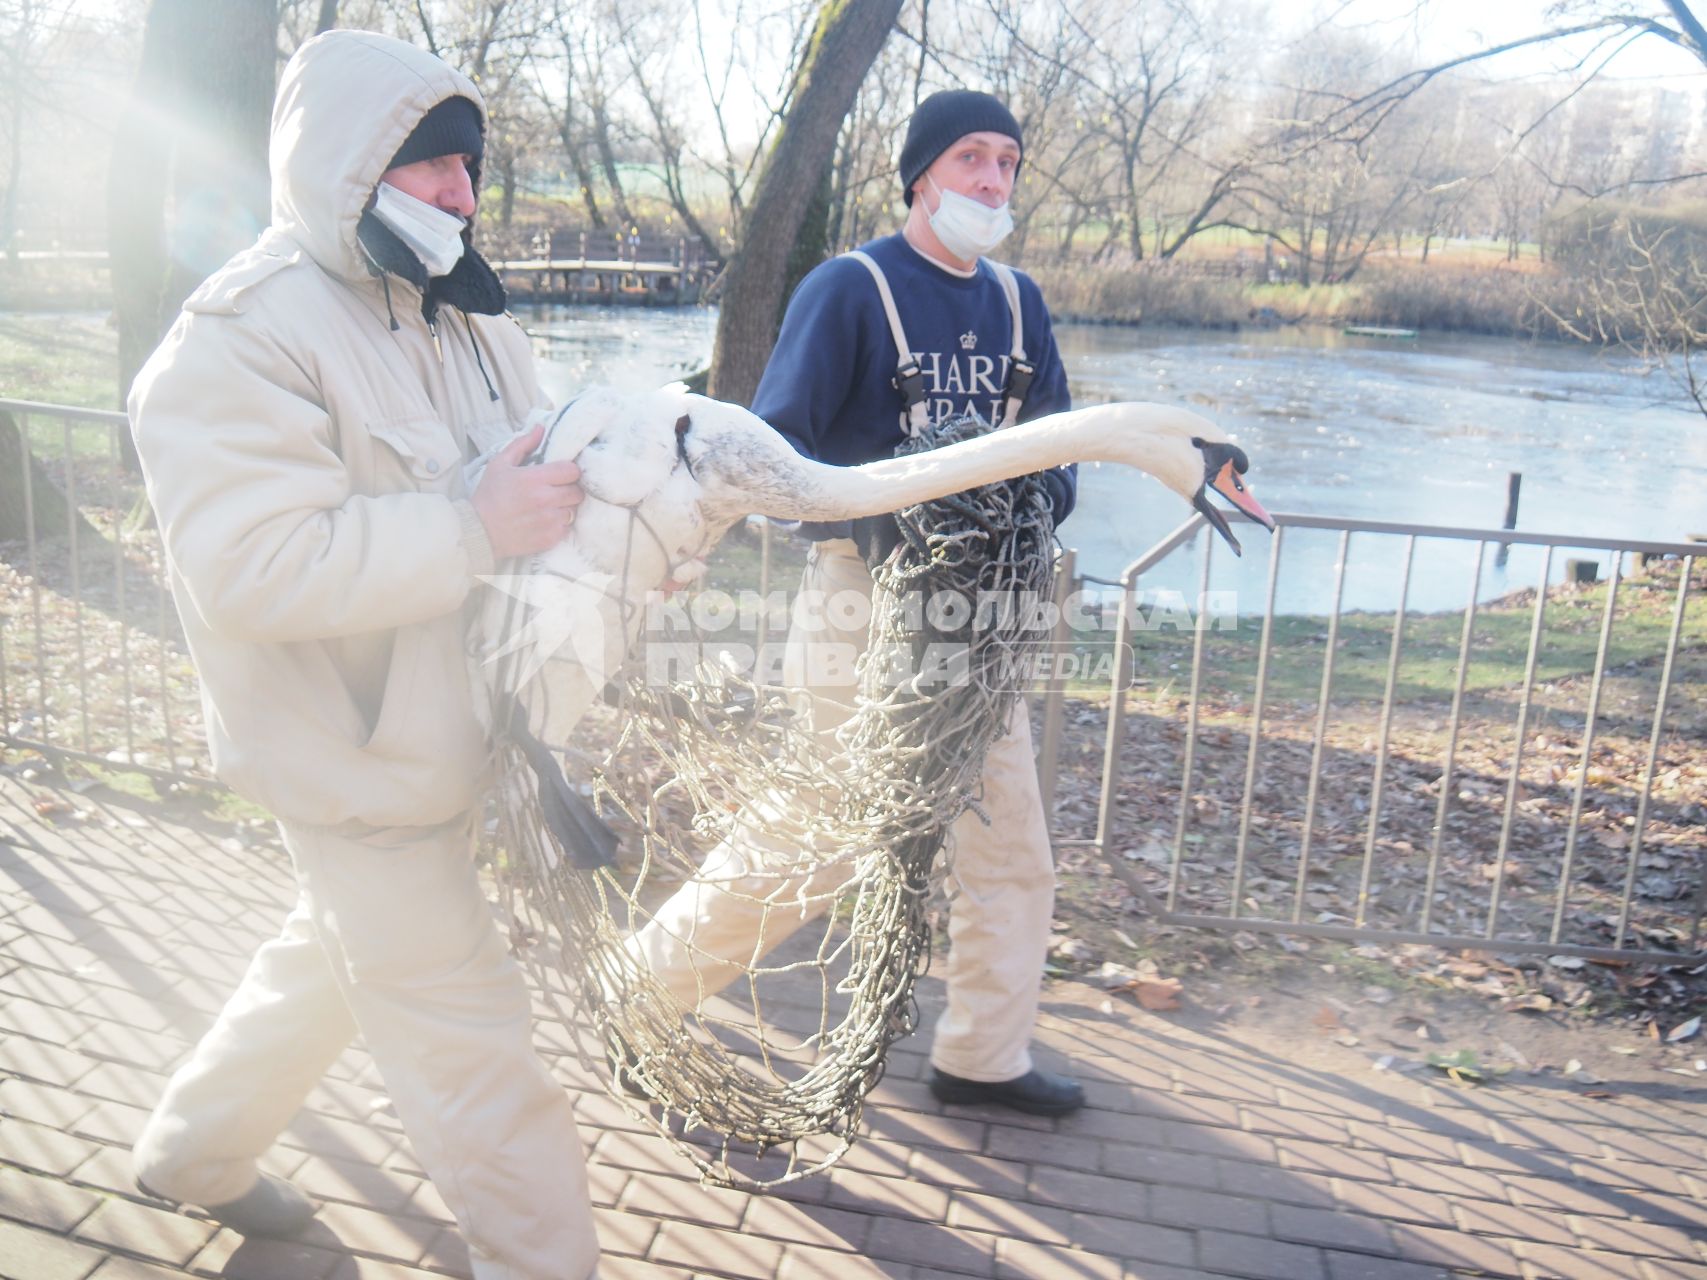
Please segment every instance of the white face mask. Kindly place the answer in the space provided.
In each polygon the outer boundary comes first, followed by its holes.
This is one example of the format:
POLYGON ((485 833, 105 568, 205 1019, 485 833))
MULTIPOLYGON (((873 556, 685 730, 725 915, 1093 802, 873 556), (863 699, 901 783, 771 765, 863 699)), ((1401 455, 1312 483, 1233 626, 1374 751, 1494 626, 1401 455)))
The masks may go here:
POLYGON ((942 190, 927 174, 927 179, 939 194, 939 208, 929 215, 929 225, 943 247, 960 260, 970 260, 991 253, 1012 231, 1014 225, 1008 202, 993 208, 960 193, 942 190))
POLYGON ((434 207, 382 181, 377 187, 373 211, 376 217, 399 237, 420 259, 430 276, 438 277, 448 274, 462 257, 465 246, 461 235, 466 221, 458 215, 434 207))

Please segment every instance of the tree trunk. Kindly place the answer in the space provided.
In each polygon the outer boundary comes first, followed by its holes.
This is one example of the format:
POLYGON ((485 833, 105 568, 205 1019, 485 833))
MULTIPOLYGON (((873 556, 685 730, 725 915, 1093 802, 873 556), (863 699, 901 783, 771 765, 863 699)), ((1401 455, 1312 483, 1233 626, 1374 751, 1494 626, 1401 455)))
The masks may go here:
POLYGON ((339 0, 321 0, 316 27, 316 34, 321 34, 336 28, 338 19, 339 0))
POLYGON ((602 99, 595 101, 592 107, 595 141, 601 166, 620 225, 618 231, 619 236, 628 234, 629 229, 636 225, 626 199, 616 162, 614 148, 610 138, 609 117, 602 99))
POLYGON ((744 404, 750 402, 773 346, 787 295, 789 264, 800 265, 794 251, 803 234, 823 240, 824 226, 805 231, 809 208, 825 198, 824 181, 833 160, 837 136, 859 89, 899 14, 902 0, 824 0, 800 69, 794 104, 770 153, 743 227, 742 248, 733 256, 725 276, 709 385, 711 395, 744 404))
POLYGON ((1129 148, 1124 157, 1124 192, 1131 219, 1129 235, 1129 247, 1134 261, 1141 262, 1145 259, 1139 201, 1136 185, 1136 153, 1129 148))
POLYGON ((248 245, 268 220, 267 136, 273 90, 277 19, 277 0, 231 0, 215 6, 193 0, 152 0, 145 24, 142 56, 132 102, 115 137, 109 174, 109 246, 115 311, 119 330, 119 398, 121 406, 137 371, 159 341, 189 293, 232 254, 248 245))
POLYGON ((802 217, 801 226, 787 257, 775 317, 778 330, 788 300, 802 279, 816 266, 823 262, 833 250, 829 227, 834 176, 827 166, 802 217))
POLYGON ((592 229, 605 230, 606 221, 598 205, 594 191, 591 171, 585 165, 584 158, 578 149, 570 152, 572 162, 583 203, 592 229))
POLYGON ((573 170, 591 227, 596 230, 604 230, 605 222, 594 193, 594 176, 587 162, 583 145, 576 139, 573 118, 573 85, 565 96, 565 107, 559 123, 559 133, 561 144, 573 170))

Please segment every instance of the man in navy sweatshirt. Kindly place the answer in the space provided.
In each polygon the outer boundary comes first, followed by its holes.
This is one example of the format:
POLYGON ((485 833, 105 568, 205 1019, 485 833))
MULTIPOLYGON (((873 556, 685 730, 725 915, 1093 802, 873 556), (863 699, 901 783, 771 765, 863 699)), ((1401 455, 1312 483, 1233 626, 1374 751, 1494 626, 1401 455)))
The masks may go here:
MULTIPOLYGON (((909 212, 902 231, 818 266, 797 287, 752 406, 802 453, 838 465, 883 459, 920 426, 974 411, 988 421, 1024 420, 1070 408, 1067 382, 1041 293, 1031 279, 985 260, 1013 227, 1007 204, 1023 159, 1021 128, 1003 103, 984 93, 949 90, 922 101, 908 126, 899 173, 909 212), (1020 324, 1016 327, 1009 296, 1018 300, 1020 324)), ((987 752, 979 814, 966 814, 954 826, 949 847, 950 954, 945 977, 949 1005, 934 1029, 929 1087, 941 1102, 996 1104, 1047 1117, 1075 1111, 1085 1099, 1076 1081, 1035 1068, 1029 1051, 1052 917, 1055 876, 1025 709, 1018 705, 1007 731, 987 752)), ((689 1006, 737 977, 758 949, 767 950, 812 911, 782 912, 775 877, 740 875, 764 837, 742 823, 631 943, 666 988, 689 1006)), ((851 714, 857 686, 852 660, 866 645, 866 628, 846 602, 871 597, 872 578, 847 525, 805 527, 813 543, 784 657, 783 683, 809 692, 813 726, 827 734, 851 714)), ((1057 524, 1074 506, 1076 477, 1071 467, 1045 473, 1057 524)))

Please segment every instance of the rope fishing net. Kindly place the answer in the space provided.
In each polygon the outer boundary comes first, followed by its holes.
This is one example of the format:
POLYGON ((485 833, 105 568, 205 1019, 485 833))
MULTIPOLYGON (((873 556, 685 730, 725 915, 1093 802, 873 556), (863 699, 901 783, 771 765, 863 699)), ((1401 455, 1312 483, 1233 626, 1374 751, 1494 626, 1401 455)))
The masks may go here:
MULTIPOLYGON (((917 1025, 914 981, 929 965, 932 903, 941 886, 940 853, 950 824, 976 801, 985 750, 1003 731, 1035 667, 1039 626, 1025 607, 977 610, 977 600, 1049 600, 1055 550, 1047 490, 1039 477, 1027 477, 910 508, 897 516, 901 540, 874 569, 870 633, 851 716, 835 730, 814 732, 807 696, 761 677, 766 663, 719 660, 718 636, 696 627, 663 680, 643 637, 606 693, 616 703, 614 744, 592 773, 596 809, 627 837, 617 865, 582 871, 553 841, 540 821, 534 776, 516 744, 501 746, 501 796, 487 842, 516 951, 565 1025, 596 1031, 597 1066, 619 1100, 688 1158, 708 1183, 761 1189, 813 1174, 839 1159, 857 1134, 864 1099, 883 1075, 887 1048, 917 1025), (700 954, 695 932, 660 920, 659 905, 681 891, 699 895, 700 911, 730 911, 751 930, 738 953, 700 954), (688 957, 688 981, 669 990, 633 941, 646 928, 688 957)), ((988 431, 971 416, 938 426, 902 448, 913 453, 988 431)))

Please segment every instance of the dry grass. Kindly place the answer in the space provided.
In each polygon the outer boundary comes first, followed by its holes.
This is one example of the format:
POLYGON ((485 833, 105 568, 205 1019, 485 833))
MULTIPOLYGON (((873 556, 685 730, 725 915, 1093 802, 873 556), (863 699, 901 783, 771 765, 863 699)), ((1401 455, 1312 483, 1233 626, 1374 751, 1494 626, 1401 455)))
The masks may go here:
POLYGON ((1235 328, 1250 317, 1252 306, 1244 282, 1201 276, 1185 270, 1120 268, 1073 264, 1037 268, 1033 272, 1056 317, 1121 324, 1216 328, 1235 328))
POLYGON ((1122 324, 1225 329, 1250 324, 1300 323, 1365 324, 1519 337, 1560 336, 1547 310, 1562 307, 1566 286, 1554 273, 1527 263, 1519 266, 1432 262, 1427 264, 1381 257, 1349 281, 1305 286, 1209 274, 1210 268, 1193 261, 1132 267, 1075 263, 1039 266, 1032 271, 1058 318, 1122 324))

